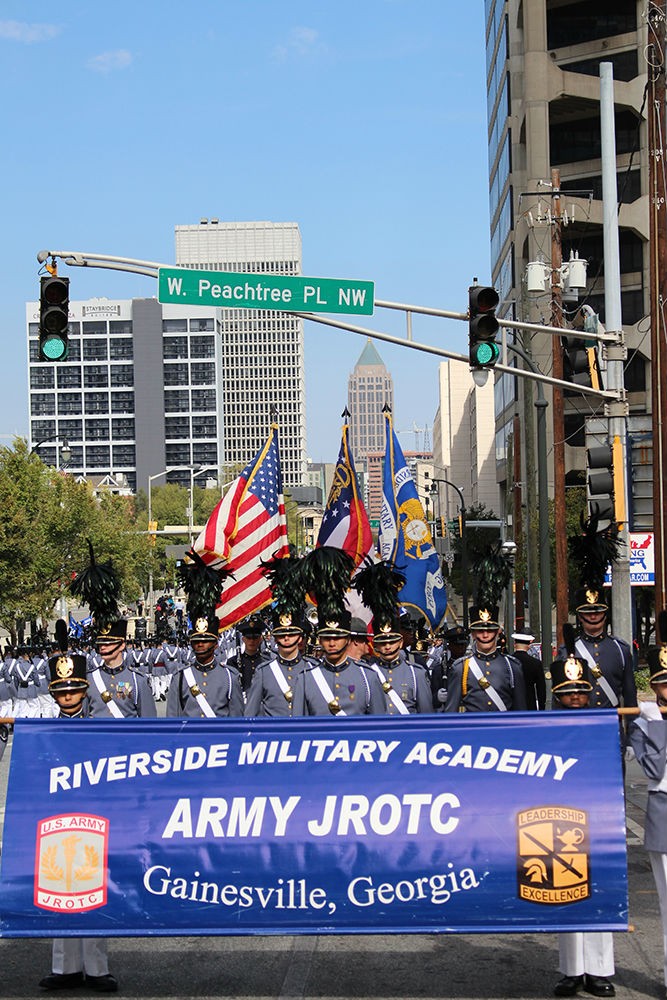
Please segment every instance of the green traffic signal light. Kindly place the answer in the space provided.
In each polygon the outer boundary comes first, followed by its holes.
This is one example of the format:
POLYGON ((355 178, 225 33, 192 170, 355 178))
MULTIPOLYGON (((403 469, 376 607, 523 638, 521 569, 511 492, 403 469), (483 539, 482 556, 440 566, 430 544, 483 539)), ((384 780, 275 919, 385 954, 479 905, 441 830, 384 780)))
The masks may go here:
POLYGON ((495 340, 499 327, 499 322, 494 312, 499 302, 499 295, 495 288, 484 286, 474 285, 469 287, 469 306, 468 310, 469 328, 469 360, 471 369, 476 370, 492 368, 498 360, 500 355, 500 350, 495 340))
POLYGON ((51 275, 41 278, 40 295, 39 360, 54 362, 66 359, 68 352, 69 294, 69 279, 51 275))

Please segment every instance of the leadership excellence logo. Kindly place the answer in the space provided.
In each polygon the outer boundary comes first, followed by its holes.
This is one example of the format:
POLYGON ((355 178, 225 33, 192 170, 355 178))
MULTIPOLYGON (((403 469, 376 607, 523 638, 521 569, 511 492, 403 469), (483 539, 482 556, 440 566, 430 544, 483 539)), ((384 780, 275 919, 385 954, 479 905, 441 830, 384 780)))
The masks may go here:
POLYGON ((36 848, 34 905, 44 909, 57 912, 85 912, 105 905, 107 901, 107 866, 109 819, 87 814, 66 814, 47 818, 38 823, 36 848))
POLYGON ((519 813, 517 817, 518 845, 518 897, 534 903, 551 905, 576 902, 590 897, 588 818, 587 813, 578 809, 561 806, 539 806, 519 813))

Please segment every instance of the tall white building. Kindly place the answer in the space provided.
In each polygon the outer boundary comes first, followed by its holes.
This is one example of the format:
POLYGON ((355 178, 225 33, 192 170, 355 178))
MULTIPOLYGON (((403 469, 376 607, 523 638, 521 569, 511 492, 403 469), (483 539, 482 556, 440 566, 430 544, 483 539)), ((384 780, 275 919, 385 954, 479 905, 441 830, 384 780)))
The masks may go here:
POLYGON ((69 351, 67 361, 56 364, 38 361, 39 303, 27 304, 30 443, 47 463, 58 466, 63 441, 71 447, 68 471, 88 477, 124 475, 132 489, 147 488, 149 476, 168 470, 163 480, 188 486, 195 468, 220 467, 223 459, 219 443, 221 350, 216 311, 159 304, 156 299, 110 300, 103 298, 70 302, 69 351))
MULTIPOLYGON (((281 457, 285 487, 299 486, 304 482, 306 473, 305 390, 303 321, 286 313, 257 309, 220 310, 221 356, 221 418, 220 437, 223 460, 227 468, 244 465, 263 443, 269 426, 272 407, 276 408, 280 434, 281 457)), ((246 222, 234 223, 202 219, 199 225, 176 225, 176 266, 226 271, 289 275, 301 274, 301 238, 297 223, 246 222)))
MULTIPOLYGON (((232 310, 159 304, 156 299, 111 300, 99 298, 70 303, 70 347, 67 361, 57 364, 38 361, 39 303, 27 303, 30 443, 49 464, 59 465, 59 449, 65 439, 71 448, 70 472, 87 476, 125 475, 131 488, 147 488, 149 478, 165 471, 164 481, 189 486, 194 473, 215 467, 228 479, 252 458, 266 439, 274 404, 277 410, 285 486, 303 485, 306 469, 303 323, 295 317, 268 310, 232 310)), ((299 229, 295 223, 219 223, 213 220, 194 226, 176 226, 177 266, 298 275, 302 267, 299 229)), ((195 476, 194 483, 204 486, 205 477, 195 476)))

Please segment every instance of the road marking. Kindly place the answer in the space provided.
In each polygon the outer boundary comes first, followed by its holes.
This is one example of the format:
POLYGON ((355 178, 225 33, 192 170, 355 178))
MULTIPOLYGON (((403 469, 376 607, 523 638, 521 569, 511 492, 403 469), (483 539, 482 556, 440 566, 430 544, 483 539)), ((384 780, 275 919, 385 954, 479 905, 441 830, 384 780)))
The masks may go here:
POLYGON ((279 995, 279 1000, 283 998, 305 997, 308 982, 315 952, 318 945, 318 935, 294 937, 289 965, 282 984, 279 995))

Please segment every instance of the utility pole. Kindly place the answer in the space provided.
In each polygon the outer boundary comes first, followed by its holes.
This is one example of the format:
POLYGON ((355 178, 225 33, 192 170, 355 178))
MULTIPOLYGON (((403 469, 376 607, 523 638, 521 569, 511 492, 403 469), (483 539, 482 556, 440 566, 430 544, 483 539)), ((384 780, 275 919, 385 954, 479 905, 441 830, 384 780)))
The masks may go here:
MULTIPOLYGON (((557 642, 562 635, 563 624, 568 621, 568 565, 565 490, 565 444, 563 391, 554 385, 552 407, 554 467, 554 514, 557 642)), ((551 243, 551 299, 552 303, 551 326, 563 328, 562 283, 562 218, 560 194, 560 171, 554 168, 551 172, 552 216, 551 243)), ((563 353, 561 339, 555 336, 552 344, 553 377, 563 380, 563 353)))
POLYGON ((605 279, 605 320, 608 333, 617 334, 618 342, 605 344, 604 351, 607 363, 608 387, 617 394, 616 400, 607 404, 609 442, 614 454, 614 517, 621 543, 619 555, 612 568, 613 580, 611 595, 614 632, 631 644, 633 637, 632 606, 630 571, 629 513, 627 462, 627 422, 628 406, 624 385, 624 368, 627 355, 622 328, 621 290, 616 165, 613 76, 613 63, 603 61, 600 65, 600 102, 603 197, 603 224, 605 279))
POLYGON ((655 614, 666 607, 667 597, 667 435, 667 335, 665 320, 665 309, 667 305, 667 218, 665 180, 666 161, 664 144, 666 132, 665 98, 665 2, 650 4, 648 15, 649 41, 647 48, 648 78, 648 121, 650 220, 650 288, 653 471, 653 521, 655 552, 655 614))

